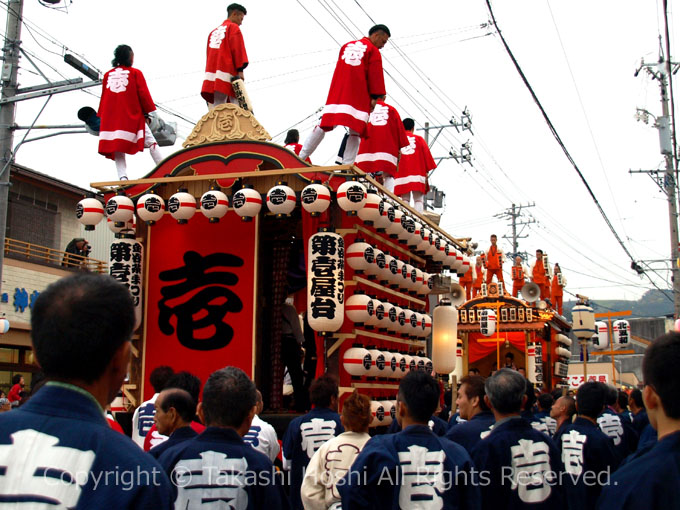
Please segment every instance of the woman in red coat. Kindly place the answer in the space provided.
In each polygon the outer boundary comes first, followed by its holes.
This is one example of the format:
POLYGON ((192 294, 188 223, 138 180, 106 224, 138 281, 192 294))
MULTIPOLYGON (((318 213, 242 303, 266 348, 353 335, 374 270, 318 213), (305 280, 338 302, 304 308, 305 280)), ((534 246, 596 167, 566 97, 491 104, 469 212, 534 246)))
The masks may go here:
POLYGON ((121 180, 127 180, 125 154, 134 154, 149 147, 154 163, 158 164, 163 159, 157 144, 147 124, 148 115, 156 109, 141 71, 132 67, 134 59, 134 54, 130 46, 120 44, 114 51, 113 68, 104 75, 102 94, 98 114, 101 120, 99 136, 99 153, 115 161, 118 175, 121 180))

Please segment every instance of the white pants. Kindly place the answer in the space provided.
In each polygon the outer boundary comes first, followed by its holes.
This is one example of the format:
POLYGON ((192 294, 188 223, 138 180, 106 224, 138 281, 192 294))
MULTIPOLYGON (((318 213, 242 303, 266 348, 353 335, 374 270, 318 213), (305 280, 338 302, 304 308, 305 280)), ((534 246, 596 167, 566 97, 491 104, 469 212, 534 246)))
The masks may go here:
POLYGON ((239 105, 238 101, 235 97, 227 95, 218 91, 214 91, 214 102, 209 105, 209 109, 213 109, 216 106, 222 104, 229 103, 239 105))
POLYGON ((386 189, 391 192, 394 192, 394 181, 395 181, 394 177, 388 174, 384 173, 383 174, 383 182, 386 189))
MULTIPOLYGON (((317 124, 305 141, 299 155, 300 159, 306 160, 317 148, 325 136, 325 131, 317 124)), ((356 158, 359 149, 360 141, 360 134, 350 128, 348 138, 343 156, 342 164, 353 164, 356 158)))
POLYGON ((413 205, 416 211, 423 212, 424 208, 424 193, 417 191, 411 191, 399 197, 406 203, 410 205, 410 201, 411 195, 413 198, 413 205))
MULTIPOLYGON (((149 127, 145 123, 144 142, 144 147, 149 148, 153 160, 156 165, 161 162, 163 158, 162 154, 158 148, 158 145, 149 127)), ((127 179, 126 164, 126 160, 125 153, 119 152, 114 152, 114 159, 119 179, 127 179)))

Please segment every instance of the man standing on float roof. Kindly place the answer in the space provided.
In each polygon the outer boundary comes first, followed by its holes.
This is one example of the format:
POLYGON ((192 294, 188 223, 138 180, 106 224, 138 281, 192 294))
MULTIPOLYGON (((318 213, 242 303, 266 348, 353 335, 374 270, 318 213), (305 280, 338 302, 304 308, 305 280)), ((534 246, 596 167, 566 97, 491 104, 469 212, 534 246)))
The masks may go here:
POLYGON ((386 43, 391 35, 387 26, 379 24, 372 27, 369 31, 369 36, 355 41, 348 42, 341 48, 320 124, 315 127, 304 143, 299 156, 304 160, 314 152, 324 137, 326 131, 331 131, 337 126, 345 126, 350 130, 342 162, 344 164, 353 164, 359 148, 360 138, 365 135, 370 113, 373 109, 378 98, 386 94, 380 50, 386 43))
POLYGON ((495 274, 499 283, 504 283, 502 266, 504 259, 504 254, 497 246, 497 236, 493 233, 490 237, 491 245, 487 254, 487 268, 486 283, 490 284, 495 274))
POLYGON ((245 7, 234 2, 227 7, 228 18, 210 33, 207 44, 207 54, 205 76, 200 94, 209 104, 211 109, 220 104, 229 103, 238 104, 231 84, 232 80, 237 78, 244 79, 244 70, 248 65, 248 59, 240 27, 247 12, 245 7))
POLYGON ((403 123, 409 142, 409 146, 401 150, 401 157, 395 181, 394 193, 399 196, 404 202, 409 203, 412 194, 415 209, 421 213, 424 209, 424 197, 429 188, 427 178, 429 171, 434 170, 437 166, 432 156, 426 141, 420 136, 413 133, 415 123, 413 119, 405 118, 403 123))

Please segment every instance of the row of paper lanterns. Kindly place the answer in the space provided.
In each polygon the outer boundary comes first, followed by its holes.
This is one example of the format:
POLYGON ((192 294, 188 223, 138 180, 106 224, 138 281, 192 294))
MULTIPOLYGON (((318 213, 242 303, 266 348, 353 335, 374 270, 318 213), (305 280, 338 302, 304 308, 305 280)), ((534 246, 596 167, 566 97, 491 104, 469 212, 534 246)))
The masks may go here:
MULTIPOLYGON (((630 325, 628 321, 624 320, 616 320, 612 326, 612 347, 616 347, 629 344, 629 339, 630 325)), ((596 334, 592 337, 593 347, 597 350, 604 350, 608 348, 610 343, 610 338, 607 322, 597 321, 595 322, 596 334)))
POLYGON ((396 408, 397 404, 396 400, 373 400, 371 403, 371 413, 372 419, 368 427, 389 426, 394 421, 396 420, 396 408))
POLYGON ((432 320, 431 316, 370 297, 361 291, 357 291, 345 301, 345 313, 348 319, 357 324, 384 330, 406 336, 425 339, 430 335, 432 328, 432 320))
POLYGON ((367 348, 355 346, 346 350, 343 356, 343 366, 346 372, 355 377, 375 377, 401 379, 410 371, 423 371, 431 375, 433 371, 433 361, 426 357, 414 356, 397 352, 384 351, 373 348, 367 348))
MULTIPOLYGON (((366 191, 364 185, 356 181, 347 181, 339 187, 337 194, 339 207, 350 213, 357 213, 359 217, 390 236, 462 274, 469 270, 470 260, 443 236, 438 234, 385 200, 374 190, 366 191), (364 196, 363 200, 357 200, 357 196, 364 196)), ((212 222, 218 222, 229 210, 230 202, 226 194, 218 189, 212 189, 204 193, 199 201, 184 188, 180 189, 168 199, 167 207, 163 198, 152 192, 142 195, 136 204, 122 192, 110 198, 104 207, 96 198, 86 198, 77 203, 76 216, 87 230, 92 230, 106 216, 119 226, 132 221, 135 211, 141 220, 152 224, 163 218, 166 209, 174 219, 183 224, 193 217, 198 208, 212 222)), ((270 212, 282 216, 290 214, 296 206, 297 200, 294 190, 281 181, 267 192, 265 203, 270 212)), ((262 207, 262 195, 249 185, 234 193, 231 204, 235 212, 244 220, 250 219, 259 214, 262 207)), ((312 214, 319 214, 327 209, 330 202, 330 191, 326 186, 315 182, 302 189, 301 200, 303 208, 312 214)))

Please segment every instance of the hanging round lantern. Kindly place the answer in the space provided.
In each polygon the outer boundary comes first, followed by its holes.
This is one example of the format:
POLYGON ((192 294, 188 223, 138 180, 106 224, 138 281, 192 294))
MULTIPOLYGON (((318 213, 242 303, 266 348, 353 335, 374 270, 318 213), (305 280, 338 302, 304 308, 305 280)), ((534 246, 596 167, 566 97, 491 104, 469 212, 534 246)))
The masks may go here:
POLYGON ((556 354, 561 357, 570 358, 571 354, 571 352, 563 347, 558 346, 555 350, 556 354))
POLYGON ((404 214, 402 218, 401 225, 401 231, 397 235, 400 243, 404 244, 408 244, 412 236, 415 231, 415 222, 413 218, 408 214, 404 214))
POLYGON ((390 255, 389 252, 385 252, 385 266, 381 272, 379 276, 380 280, 383 285, 391 283, 393 277, 392 266, 396 272, 396 263, 395 258, 390 255))
POLYGON ((438 276, 434 274, 429 274, 426 281, 425 280, 426 286, 426 294, 429 294, 433 292, 435 279, 438 276))
POLYGON ((457 343, 456 354, 456 367, 454 373, 451 375, 455 375, 459 381, 464 376, 463 371, 463 344, 459 339, 457 343))
POLYGON ((421 232, 424 227, 422 223, 414 219, 414 229, 410 236, 407 244, 411 248, 415 250, 417 246, 421 241, 421 232))
POLYGON ((399 360, 397 352, 387 351, 383 351, 385 358, 385 362, 386 366, 385 370, 386 372, 385 377, 392 378, 397 378, 398 362, 399 360))
POLYGON ((467 273, 470 269, 471 268, 471 264, 470 260, 467 256, 463 256, 462 258, 461 273, 463 273, 459 276, 462 276, 467 273))
POLYGON ((425 255, 435 260, 436 260, 435 256, 439 254, 438 249, 435 244, 436 240, 439 236, 432 231, 431 230, 429 237, 429 244, 425 250, 425 255))
POLYGON ((141 220, 145 221, 148 225, 152 225, 163 217, 165 210, 165 202, 162 197, 152 192, 143 195, 138 199, 136 209, 137 215, 141 220))
POLYGON ((241 217, 242 221, 252 221, 252 218, 258 215, 261 209, 262 203, 262 198, 259 192, 253 189, 251 184, 237 191, 232 198, 232 203, 234 211, 241 217))
POLYGON ((387 331, 390 325, 389 312, 387 307, 387 303, 377 300, 375 300, 379 302, 375 307, 375 314, 378 321, 378 326, 379 330, 383 331, 387 331))
POLYGON ((414 311, 409 309, 405 309, 406 315, 406 322, 407 326, 406 330, 408 336, 412 338, 416 338, 418 333, 419 333, 418 328, 418 320, 417 313, 414 311))
POLYGON ((9 331, 10 327, 10 321, 4 317, 0 317, 0 335, 5 334, 9 331))
POLYGON ((380 322, 384 313, 384 308, 382 308, 382 312, 380 318, 378 315, 378 307, 382 305, 381 301, 377 300, 374 295, 369 297, 371 297, 373 313, 365 323, 365 326, 372 328, 376 328, 380 327, 380 322))
POLYGON ((374 256, 374 263, 369 265, 365 272, 373 279, 376 279, 380 277, 381 272, 384 267, 385 263, 385 254, 373 244, 374 256))
POLYGON ((418 282, 418 274, 419 270, 415 266, 411 266, 409 273, 409 278, 407 282, 408 289, 410 293, 415 294, 417 290, 420 285, 418 282))
POLYGON ((429 294, 430 290, 429 285, 429 281, 432 275, 426 272, 422 272, 422 281, 419 289, 418 290, 418 294, 421 295, 425 295, 429 294))
MULTIPOLYGON (((453 271, 457 273, 459 269, 459 265, 457 256, 457 252, 453 245, 447 242, 447 255, 446 259, 444 263, 447 266, 453 271)), ((462 256, 460 260, 462 263, 462 256)))
POLYGON ((556 337, 556 341, 568 347, 571 347, 572 343, 572 339, 567 336, 563 334, 557 334, 556 337))
POLYGON ((435 261, 442 263, 446 260, 447 253, 446 252, 446 243, 444 238, 440 235, 436 235, 434 239, 434 243, 435 251, 432 256, 435 261))
POLYGON ((301 203, 304 210, 310 213, 311 217, 316 217, 327 210, 330 204, 331 197, 329 189, 318 180, 315 180, 301 191, 301 203))
POLYGON ((396 319, 391 323, 392 327, 392 332, 396 334, 401 334, 402 328, 405 322, 405 316, 401 307, 397 305, 393 305, 394 314, 396 319))
POLYGON ((432 317, 428 314, 423 314, 423 337, 425 338, 429 337, 432 331, 432 326, 433 322, 432 317))
POLYGON ((596 334, 592 338, 593 343, 593 347, 598 350, 605 350, 609 345, 609 339, 608 326, 606 322, 600 321, 596 321, 595 324, 596 334))
POLYGON ((369 351, 363 347, 355 346, 345 351, 343 358, 343 367, 347 373, 355 377, 366 376, 372 365, 372 357, 369 351))
POLYGON ((79 222, 84 225, 85 231, 90 231, 94 230, 96 225, 104 218, 104 207, 100 201, 92 197, 88 197, 79 201, 76 207, 76 216, 79 222))
POLYGON ((415 312, 416 320, 416 327, 415 332, 414 334, 416 338, 423 338, 424 334, 424 315, 419 312, 415 312))
POLYGON ((402 232, 401 221, 403 216, 403 212, 396 207, 394 205, 388 209, 388 216, 390 223, 389 227, 387 227, 386 232, 390 238, 397 238, 398 234, 402 232))
POLYGON ((135 210, 133 201, 121 190, 119 190, 117 195, 114 196, 107 201, 105 208, 107 216, 110 220, 114 222, 114 226, 123 228, 126 222, 131 221, 135 210))
POLYGON ((408 314, 407 316, 408 309, 400 307, 398 311, 398 319, 399 329, 398 333, 404 336, 408 336, 410 332, 410 324, 408 320, 408 314))
POLYGON ((491 309, 483 309, 479 311, 480 330, 482 334, 488 337, 492 336, 496 331, 496 323, 497 319, 496 315, 496 311, 491 309))
POLYGON ((427 226, 423 226, 420 231, 420 239, 416 246, 416 251, 419 253, 425 253, 427 249, 430 245, 430 239, 431 231, 427 226))
POLYGON ((401 286, 404 279, 403 273, 404 267, 404 262, 399 259, 395 258, 393 265, 396 265, 396 273, 393 273, 393 277, 391 281, 390 280, 391 287, 397 288, 401 286))
POLYGON ((360 219, 362 219, 368 225, 376 226, 381 214, 379 208, 382 198, 378 195, 377 190, 371 188, 367 190, 367 194, 366 201, 363 208, 359 209, 357 213, 360 219))
POLYGON ((366 187, 362 184, 355 180, 351 180, 345 182, 340 185, 337 191, 337 201, 339 206, 351 216, 356 215, 358 210, 362 209, 367 200, 367 194, 366 187))
POLYGON ((345 314, 351 321, 360 326, 369 323, 375 313, 373 300, 361 290, 358 290, 345 301, 345 314))
POLYGON ((275 214, 277 218, 287 217, 294 209, 296 204, 296 198, 294 190, 288 186, 286 182, 280 181, 268 191, 266 198, 266 204, 269 211, 275 214))
POLYGON ((217 223, 228 212, 229 202, 227 195, 215 188, 212 188, 202 195, 200 201, 200 211, 208 218, 210 223, 217 223))
POLYGON ((372 349, 368 348, 372 358, 372 362, 371 367, 368 372, 367 376, 372 377, 385 377, 387 373, 385 369, 385 356, 383 352, 377 349, 372 349))
POLYGON ((624 320, 618 320, 613 323, 613 346, 628 345, 629 341, 630 325, 628 321, 624 320))
POLYGON ((586 341, 598 332, 595 328, 595 319, 593 309, 586 305, 578 304, 573 307, 572 312, 573 329, 572 330, 576 337, 586 341))
POLYGON ((115 235, 122 232, 126 232, 135 233, 136 229, 136 216, 133 215, 131 219, 122 226, 116 226, 116 223, 107 218, 107 226, 115 235))
POLYGON ((455 370, 456 366, 456 351, 458 340, 457 334, 458 316, 458 312, 449 299, 443 298, 434 309, 433 318, 432 349, 432 358, 434 362, 434 370, 439 374, 447 374, 455 370))
POLYGON ((415 366, 415 370, 423 372, 425 371, 426 358, 425 358, 421 356, 414 356, 413 358, 415 366))
POLYGON ((383 406, 381 402, 373 400, 375 401, 371 401, 371 407, 370 405, 372 419, 369 425, 371 427, 385 426, 385 411, 383 406))
POLYGON ((411 280, 411 272, 413 268, 410 264, 404 263, 401 267, 401 278, 399 282, 399 287, 405 292, 409 291, 411 280))
POLYGON ((385 312, 385 322, 387 331, 391 332, 395 332, 397 328, 397 311, 395 307, 392 303, 383 301, 383 304, 385 312))
POLYGON ((378 232, 385 232, 388 227, 390 226, 391 222, 389 218, 388 212, 390 205, 385 199, 381 199, 378 208, 379 216, 374 223, 374 227, 376 228, 378 232))
POLYGON ((403 378, 409 370, 408 360, 406 358, 406 354, 400 352, 397 357, 397 365, 396 378, 403 378))
POLYGON ((365 272, 369 273, 369 268, 375 265, 375 253, 373 247, 360 238, 356 238, 354 243, 348 246, 345 255, 347 264, 357 273, 362 274, 365 272))
POLYGON ((387 400, 383 400, 379 401, 384 410, 384 418, 382 424, 384 426, 389 426, 396 418, 396 404, 393 404, 393 401, 387 400))
POLYGON ((180 188, 177 193, 173 194, 168 200, 167 209, 171 216, 180 224, 186 224, 191 217, 196 213, 196 200, 194 196, 188 193, 186 188, 180 188))
POLYGON ((416 362, 414 358, 414 357, 407 353, 404 356, 405 371, 404 375, 409 372, 411 371, 415 371, 416 369, 416 362))
POLYGON ((423 286, 424 272, 419 269, 420 268, 415 267, 415 273, 416 277, 414 285, 412 289, 412 290, 418 294, 421 294, 423 291, 423 286))
POLYGON ((433 362, 430 358, 426 357, 424 359, 424 370, 428 375, 432 375, 434 371, 434 367, 433 362))

